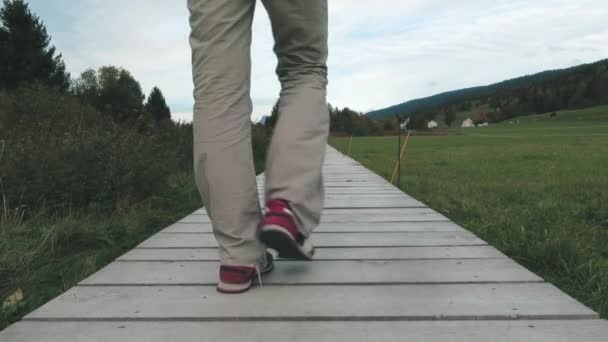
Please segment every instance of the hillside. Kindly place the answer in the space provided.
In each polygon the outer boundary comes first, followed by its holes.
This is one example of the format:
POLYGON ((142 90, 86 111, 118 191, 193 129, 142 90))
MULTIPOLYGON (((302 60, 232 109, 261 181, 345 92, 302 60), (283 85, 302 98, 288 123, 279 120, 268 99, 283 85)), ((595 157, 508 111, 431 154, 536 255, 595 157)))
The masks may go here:
POLYGON ((406 102, 383 109, 367 113, 369 117, 377 120, 392 117, 398 114, 404 117, 419 114, 432 118, 447 111, 461 112, 466 111, 470 112, 480 106, 489 106, 489 110, 479 114, 480 120, 499 121, 512 117, 523 115, 547 112, 560 109, 579 108, 608 103, 608 58, 594 63, 586 64, 564 69, 546 71, 535 74, 504 81, 490 85, 456 90, 406 102))

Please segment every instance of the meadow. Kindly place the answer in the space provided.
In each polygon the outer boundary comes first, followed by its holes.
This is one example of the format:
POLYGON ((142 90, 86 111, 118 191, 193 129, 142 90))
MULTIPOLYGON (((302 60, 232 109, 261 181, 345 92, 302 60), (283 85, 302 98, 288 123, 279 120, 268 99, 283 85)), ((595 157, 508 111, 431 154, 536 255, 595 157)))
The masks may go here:
MULTIPOLYGON (((559 111, 555 117, 548 114, 519 117, 511 121, 488 126, 458 130, 455 134, 443 136, 412 136, 409 141, 401 168, 401 188, 408 193, 477 235, 526 267, 600 313, 603 318, 608 318, 608 105, 573 111, 559 111)), ((381 176, 390 180, 396 160, 397 137, 362 137, 351 140, 350 155, 381 176)), ((331 137, 329 143, 346 154, 349 149, 349 138, 331 137)))

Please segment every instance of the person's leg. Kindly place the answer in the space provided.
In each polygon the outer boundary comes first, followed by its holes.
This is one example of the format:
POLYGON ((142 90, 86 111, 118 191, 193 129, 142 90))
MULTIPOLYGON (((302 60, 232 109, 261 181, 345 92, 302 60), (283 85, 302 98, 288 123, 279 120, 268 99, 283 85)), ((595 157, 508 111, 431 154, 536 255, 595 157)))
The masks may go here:
POLYGON ((260 211, 251 144, 251 134, 250 63, 251 28, 255 4, 253 0, 188 0, 190 15, 192 56, 195 104, 194 109, 194 164, 196 183, 203 199, 206 210, 212 221, 214 233, 219 245, 221 264, 262 266, 266 264, 265 247, 256 239, 256 231, 260 216, 260 211))
POLYGON ((277 74, 281 83, 281 90, 279 104, 279 115, 274 134, 270 145, 266 167, 266 183, 265 188, 267 200, 278 199, 286 200, 295 217, 297 229, 306 239, 319 223, 324 199, 322 169, 329 129, 329 116, 326 100, 328 40, 328 17, 326 0, 262 0, 271 20, 275 43, 275 52, 278 58, 277 74))

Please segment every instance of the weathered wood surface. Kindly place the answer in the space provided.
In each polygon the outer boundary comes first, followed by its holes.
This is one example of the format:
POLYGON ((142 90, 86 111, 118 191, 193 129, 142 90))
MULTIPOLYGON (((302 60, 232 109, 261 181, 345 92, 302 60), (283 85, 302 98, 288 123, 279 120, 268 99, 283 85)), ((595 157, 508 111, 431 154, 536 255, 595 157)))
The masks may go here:
MULTIPOLYGON (((461 232, 408 232, 378 233, 374 234, 366 233, 332 233, 314 234, 311 239, 316 247, 397 247, 422 246, 442 246, 475 245, 485 245, 486 243, 469 232, 463 231, 461 232)), ((140 244, 138 248, 210 248, 218 246, 213 234, 185 234, 158 234, 140 244)))
POLYGON ((354 322, 350 321, 248 322, 147 321, 130 321, 48 322, 27 322, 19 323, 4 334, 5 341, 35 341, 56 342, 77 341, 100 342, 161 342, 176 341, 183 342, 220 341, 233 342, 246 340, 251 341, 332 342, 340 341, 357 342, 383 341, 414 342, 570 342, 605 342, 608 335, 608 326, 604 320, 547 320, 535 321, 493 320, 489 321, 399 321, 380 322, 376 321, 354 322))
POLYGON ((239 296, 219 296, 213 286, 100 286, 96 287, 82 286, 74 288, 28 316, 29 320, 65 319, 125 319, 219 320, 223 319, 244 320, 260 319, 277 320, 285 319, 296 320, 345 320, 350 319, 381 320, 482 319, 487 316, 496 319, 510 319, 523 318, 540 319, 551 317, 558 319, 581 319, 597 317, 593 312, 551 285, 543 283, 495 283, 491 284, 383 285, 322 285, 270 286, 255 289, 239 296))
MULTIPOLYGON (((452 231, 464 231, 464 229, 449 221, 406 222, 383 222, 380 226, 372 222, 351 222, 347 223, 335 222, 322 222, 319 227, 315 230, 315 234, 332 233, 345 233, 366 232, 371 234, 389 232, 429 232, 452 231)), ((212 227, 210 223, 184 223, 178 222, 164 229, 161 233, 212 233, 212 227)))
MULTIPOLYGON (((485 246, 452 246, 430 247, 370 247, 348 248, 316 248, 314 261, 331 260, 416 260, 439 259, 484 259, 507 258, 492 246, 485 246)), ((137 248, 118 258, 118 261, 218 261, 218 253, 216 249, 210 248, 153 249, 147 249, 137 248)))
MULTIPOLYGON (((441 259, 437 260, 368 260, 316 261, 305 263, 294 261, 282 261, 276 270, 264 278, 263 285, 306 284, 329 284, 333 285, 346 284, 448 283, 525 282, 538 282, 542 279, 508 259, 441 259)), ((82 282, 83 285, 214 285, 217 280, 217 265, 212 262, 169 262, 148 261, 144 262, 119 262, 113 263, 82 282)))
MULTIPOLYGON (((239 296, 221 295, 215 292, 218 269, 218 255, 210 221, 204 210, 200 209, 163 230, 70 290, 29 315, 22 321, 0 333, 0 341, 112 341, 240 341, 245 340, 266 341, 464 341, 559 341, 606 341, 608 325, 592 311, 508 258, 485 242, 422 203, 400 191, 356 162, 329 148, 325 164, 326 200, 322 222, 312 237, 317 249, 314 262, 277 260, 275 271, 264 278, 264 285, 239 296)), ((263 177, 258 177, 261 197, 263 193, 263 177)))

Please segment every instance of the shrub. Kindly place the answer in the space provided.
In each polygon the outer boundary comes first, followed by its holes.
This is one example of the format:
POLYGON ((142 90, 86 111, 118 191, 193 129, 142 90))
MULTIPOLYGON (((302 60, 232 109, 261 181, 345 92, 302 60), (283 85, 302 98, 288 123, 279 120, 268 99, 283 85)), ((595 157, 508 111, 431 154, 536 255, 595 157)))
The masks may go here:
POLYGON ((191 170, 192 136, 191 125, 172 125, 158 129, 142 122, 126 125, 117 125, 111 120, 77 98, 50 88, 39 86, 32 86, 9 93, 0 93, 0 182, 5 210, 20 208, 27 213, 38 212, 42 209, 58 212, 65 212, 77 208, 91 207, 103 210, 119 209, 145 199, 166 189, 169 175, 178 171, 191 170))

